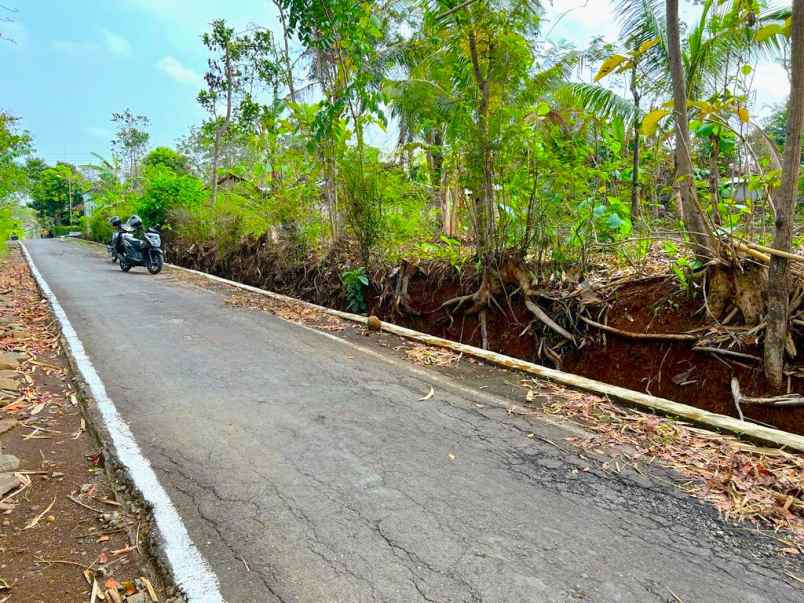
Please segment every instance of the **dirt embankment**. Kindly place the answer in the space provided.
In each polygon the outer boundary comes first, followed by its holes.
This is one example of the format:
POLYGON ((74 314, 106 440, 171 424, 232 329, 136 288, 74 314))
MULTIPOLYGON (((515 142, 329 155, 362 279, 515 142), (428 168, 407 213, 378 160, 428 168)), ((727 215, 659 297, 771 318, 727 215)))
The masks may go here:
MULTIPOLYGON (((491 350, 666 398, 722 414, 737 416, 730 386, 732 377, 737 377, 744 395, 761 396, 769 392, 758 363, 693 350, 693 343, 685 341, 636 340, 602 332, 581 322, 576 315, 585 308, 594 317, 605 307, 606 325, 622 330, 643 333, 685 333, 704 329, 708 323, 702 300, 688 296, 672 277, 657 277, 597 286, 596 290, 582 291, 577 282, 569 285, 576 293, 568 297, 565 282, 545 282, 536 290, 539 304, 560 327, 574 334, 575 346, 535 319, 516 287, 495 296, 495 301, 487 315, 488 346, 491 350)), ((211 244, 204 246, 186 245, 174 240, 168 247, 168 260, 174 263, 333 308, 347 310, 347 299, 340 278, 342 271, 358 264, 354 250, 345 245, 337 246, 324 258, 297 257, 263 237, 245 239, 237 249, 222 250, 211 244)), ((478 289, 479 276, 469 266, 460 272, 445 263, 429 262, 414 266, 404 263, 372 272, 372 286, 366 295, 370 313, 388 321, 434 335, 479 346, 482 342, 479 315, 444 303, 478 289)), ((753 406, 742 409, 746 417, 795 433, 804 434, 804 407, 772 408, 753 406)), ((791 376, 790 391, 804 394, 804 380, 791 376)), ((749 343, 740 349, 749 355, 758 353, 756 343, 749 343)))
MULTIPOLYGON (((709 411, 737 417, 737 413, 730 386, 732 378, 736 377, 744 394, 754 396, 766 395, 770 391, 759 364, 748 359, 731 358, 694 350, 690 342, 650 341, 632 340, 609 334, 605 339, 598 335, 591 344, 567 356, 563 365, 564 370, 689 404, 709 411)), ((628 331, 658 333, 683 333, 704 328, 707 323, 702 300, 690 298, 670 277, 623 286, 614 294, 608 316, 610 326, 628 331)), ((742 406, 746 417, 795 433, 804 434, 804 407, 773 408, 756 406, 742 406)), ((790 377, 790 391, 804 395, 804 380, 790 377)), ((741 352, 761 356, 761 350, 754 344, 743 348, 741 352)))

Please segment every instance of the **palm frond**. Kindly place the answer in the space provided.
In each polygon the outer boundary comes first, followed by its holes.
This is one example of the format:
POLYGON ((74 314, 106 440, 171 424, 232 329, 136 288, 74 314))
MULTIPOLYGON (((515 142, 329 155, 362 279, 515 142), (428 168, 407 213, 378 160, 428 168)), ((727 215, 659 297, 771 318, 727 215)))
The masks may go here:
POLYGON ((577 63, 579 54, 574 53, 567 53, 558 61, 552 65, 541 70, 531 75, 530 82, 531 87, 537 90, 547 90, 552 88, 568 79, 573 69, 577 63))
POLYGON ((643 43, 651 40, 658 39, 659 43, 648 51, 641 61, 642 71, 650 78, 658 82, 667 79, 667 75, 670 71, 666 29, 666 19, 664 13, 664 0, 620 0, 616 8, 618 19, 621 25, 621 35, 629 49, 636 49, 643 43))
POLYGON ((627 122, 633 121, 640 113, 636 106, 629 100, 602 86, 578 82, 564 84, 556 90, 556 97, 560 102, 578 107, 602 120, 613 120, 618 119, 627 122))
POLYGON ((665 33, 664 0, 622 0, 616 5, 616 10, 621 27, 621 35, 623 39, 632 43, 640 44, 645 41, 659 37, 664 40, 665 33))
MULTIPOLYGON (((753 41, 756 51, 763 57, 771 60, 779 58, 784 52, 789 44, 789 40, 783 36, 773 35, 759 42, 753 41)), ((758 19, 758 23, 762 25, 768 25, 776 22, 781 23, 793 15, 791 6, 771 7, 759 15, 758 19)))

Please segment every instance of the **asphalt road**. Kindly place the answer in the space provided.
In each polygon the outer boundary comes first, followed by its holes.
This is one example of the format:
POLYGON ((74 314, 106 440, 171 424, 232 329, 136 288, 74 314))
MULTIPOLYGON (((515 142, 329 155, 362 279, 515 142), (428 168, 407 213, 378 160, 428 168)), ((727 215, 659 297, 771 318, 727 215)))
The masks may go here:
POLYGON ((554 425, 528 422, 487 403, 487 397, 361 350, 272 316, 226 305, 222 294, 189 286, 167 272, 154 278, 140 268, 126 275, 93 248, 71 241, 43 240, 26 242, 35 262, 63 306, 106 386, 186 523, 191 536, 218 575, 224 595, 229 602, 300 601, 501 601, 588 601, 781 602, 804 601, 804 592, 785 576, 767 541, 720 521, 709 507, 686 497, 659 478, 603 474, 587 461, 527 435, 531 431, 559 442, 566 434, 554 425), (437 392, 432 400, 419 401, 432 384, 437 392))

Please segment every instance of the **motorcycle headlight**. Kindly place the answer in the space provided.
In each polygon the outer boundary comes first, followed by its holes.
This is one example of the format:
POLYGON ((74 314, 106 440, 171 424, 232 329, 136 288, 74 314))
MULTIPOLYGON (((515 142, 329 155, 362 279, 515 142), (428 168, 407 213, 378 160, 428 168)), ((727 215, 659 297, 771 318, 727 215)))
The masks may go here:
POLYGON ((149 233, 145 235, 150 244, 155 247, 160 247, 161 245, 161 239, 159 235, 149 233))

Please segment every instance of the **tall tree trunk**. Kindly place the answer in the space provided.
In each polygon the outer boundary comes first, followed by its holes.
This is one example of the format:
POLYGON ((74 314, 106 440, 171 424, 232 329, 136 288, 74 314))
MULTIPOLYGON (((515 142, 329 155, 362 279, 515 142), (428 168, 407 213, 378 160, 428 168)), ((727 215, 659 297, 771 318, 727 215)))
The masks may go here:
POLYGON ((220 152, 221 134, 221 126, 217 126, 215 132, 215 137, 214 141, 212 162, 210 176, 211 200, 211 205, 215 205, 217 196, 218 182, 218 178, 217 176, 220 152))
POLYGON ((639 172, 640 150, 640 121, 639 112, 640 96, 637 87, 637 63, 634 59, 634 65, 632 70, 630 86, 636 112, 634 117, 633 132, 634 139, 633 144, 632 178, 631 199, 631 221, 635 225, 639 216, 639 172))
MULTIPOLYGON (((791 42, 791 91, 788 103, 788 124, 784 150, 782 184, 774 196, 775 214, 775 231, 773 245, 775 249, 787 252, 791 251, 792 221, 796 200, 800 168, 802 132, 804 128, 804 0, 794 0, 793 7, 791 42)), ((789 307, 788 272, 788 259, 772 255, 768 274, 768 311, 764 350, 764 366, 765 374, 771 387, 778 389, 782 388, 785 344, 788 333, 789 307)))
POLYGON ((212 191, 211 204, 216 205, 218 187, 217 184, 218 176, 217 174, 219 165, 221 150, 221 144, 223 135, 228 133, 229 125, 231 120, 233 105, 233 75, 230 52, 228 46, 225 52, 225 70, 224 72, 226 80, 226 113, 223 124, 216 127, 214 148, 213 153, 213 162, 211 178, 212 182, 212 191))
MULTIPOLYGON (((484 274, 490 263, 492 252, 491 247, 492 243, 491 220, 493 216, 493 172, 488 123, 488 118, 490 95, 488 77, 483 75, 479 57, 475 31, 471 30, 469 34, 469 45, 475 81, 480 93, 480 98, 478 108, 478 132, 481 157, 482 181, 482 190, 480 195, 475 194, 475 216, 478 253, 484 266, 484 274)), ((491 48, 487 51, 491 54, 491 48)))
POLYGON ((431 185, 433 189, 432 198, 432 206, 436 209, 437 215, 437 220, 439 231, 444 232, 446 221, 443 179, 443 166, 444 162, 443 149, 443 134, 436 129, 428 141, 431 148, 428 154, 431 172, 431 185))
POLYGON ((660 201, 658 195, 658 189, 660 177, 660 163, 658 159, 659 155, 659 151, 661 147, 661 143, 659 137, 657 137, 655 148, 654 147, 653 162, 650 178, 650 183, 648 189, 651 201, 652 209, 652 215, 657 220, 660 216, 660 201))
POLYGON ((683 71, 678 12, 678 0, 666 0, 666 7, 668 50, 671 67, 674 112, 676 131, 676 144, 677 180, 680 194, 682 218, 688 233, 696 258, 702 261, 707 261, 716 255, 716 242, 710 234, 710 229, 703 212, 698 202, 694 184, 687 110, 686 85, 683 71))
POLYGON ((340 223, 338 211, 337 186, 337 164, 334 158, 330 156, 329 150, 322 157, 324 162, 325 174, 324 193, 327 205, 330 221, 332 237, 333 242, 337 241, 340 236, 340 223))
POLYGON ((287 17, 282 3, 278 0, 273 0, 278 11, 282 27, 284 44, 284 59, 286 74, 288 88, 291 101, 295 103, 297 101, 292 66, 289 49, 289 35, 287 21, 287 17))

